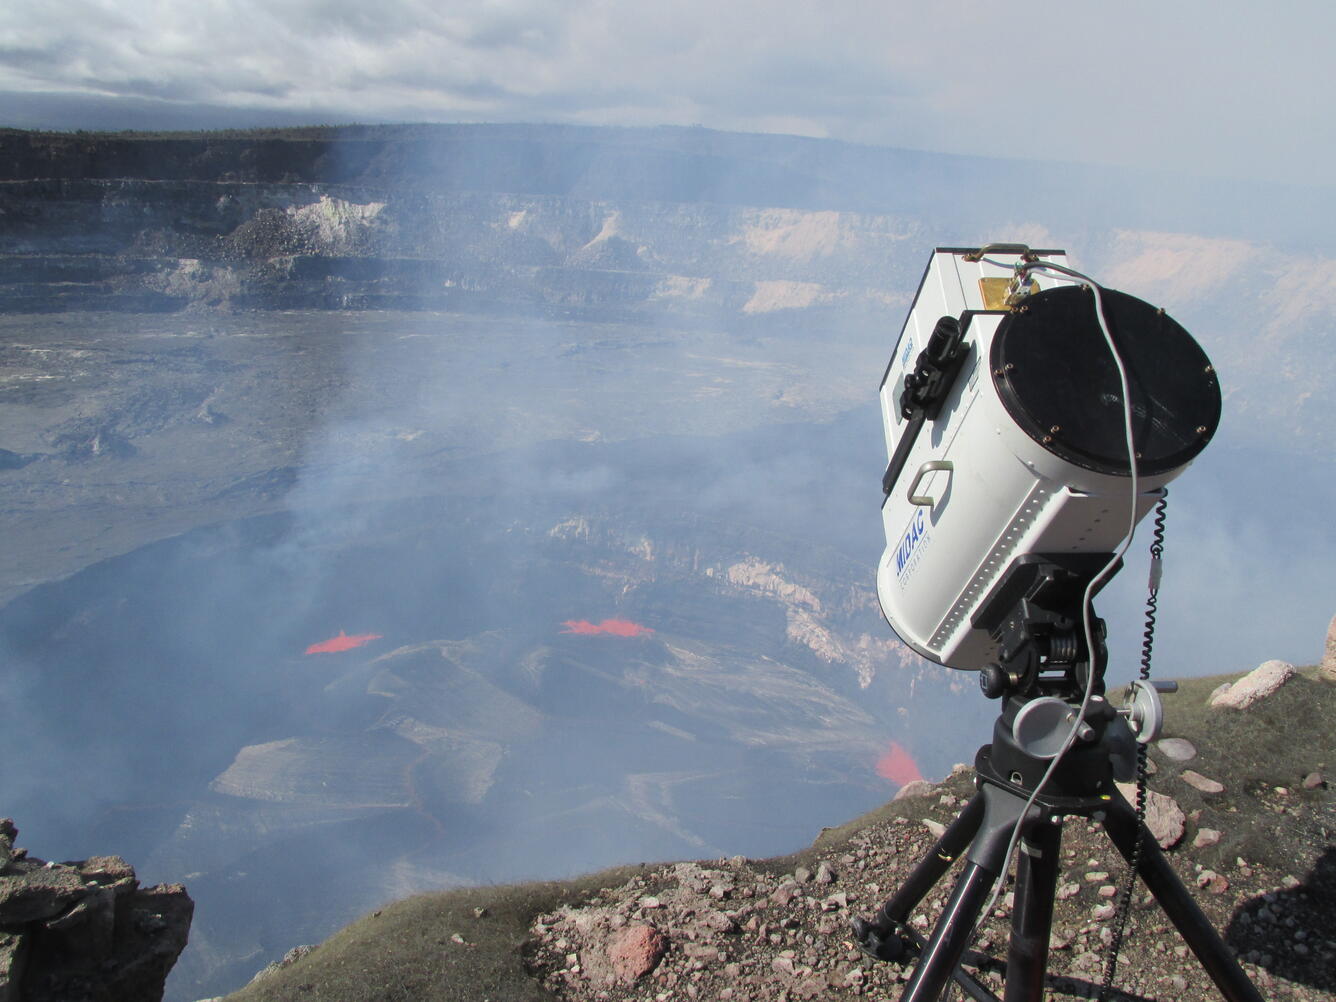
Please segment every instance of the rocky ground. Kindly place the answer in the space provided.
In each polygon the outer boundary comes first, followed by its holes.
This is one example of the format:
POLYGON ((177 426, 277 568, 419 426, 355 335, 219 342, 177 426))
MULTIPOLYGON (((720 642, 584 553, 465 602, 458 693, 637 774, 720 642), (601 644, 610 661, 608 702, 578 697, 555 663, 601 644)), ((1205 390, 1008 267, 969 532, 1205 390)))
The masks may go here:
MULTIPOLYGON (((329 943, 261 978, 234 999, 357 998, 505 999, 554 997, 572 1002, 666 1002, 684 999, 729 999, 780 1002, 811 998, 896 997, 910 969, 869 959, 854 946, 848 924, 892 894, 973 792, 972 771, 961 767, 941 784, 914 784, 887 807, 838 829, 824 831, 810 850, 782 859, 754 861, 739 857, 624 869, 560 889, 476 889, 455 901, 416 899, 352 927, 329 943), (415 951, 406 935, 390 944, 384 936, 403 915, 413 915, 413 936, 431 937, 430 958, 419 961, 440 973, 398 992, 393 975, 415 951), (497 949, 518 951, 540 990, 514 972, 499 978, 493 966, 497 949), (356 965, 361 979, 354 993, 346 973, 356 965), (535 911, 515 907, 514 895, 522 892, 535 911), (400 951, 392 969, 385 951, 400 951)), ((1270 661, 1252 680, 1281 680, 1274 692, 1249 698, 1247 685, 1226 689, 1218 679, 1190 680, 1169 703, 1170 732, 1150 752, 1157 811, 1153 828, 1171 863, 1266 999, 1336 999, 1336 874, 1329 845, 1336 809, 1328 778, 1336 762, 1328 721, 1336 702, 1336 686, 1316 669, 1292 675, 1270 661)), ((1076 819, 1066 825, 1049 963, 1051 998, 1094 997, 1103 980, 1126 868, 1100 829, 1076 819)), ((1220 997, 1159 908, 1138 884, 1114 981, 1116 998, 1194 1000, 1220 997)), ((980 930, 977 949, 1004 956, 1013 897, 1008 892, 980 930)), ((936 888, 911 922, 926 934, 939 913, 950 886, 936 888)), ((979 978, 997 990, 1001 975, 984 967, 979 978)))
MULTIPOLYGON (((913 866, 934 844, 935 825, 950 820, 970 790, 964 775, 904 805, 923 816, 915 821, 902 815, 877 823, 816 864, 775 871, 739 858, 706 865, 685 863, 659 868, 586 902, 542 916, 535 924, 536 966, 553 992, 568 999, 728 999, 777 1000, 821 998, 839 995, 893 997, 913 967, 874 962, 857 949, 849 933, 850 917, 869 913, 898 887, 913 866)), ((1209 895, 1260 898, 1252 928, 1254 948, 1243 953, 1246 971, 1269 998, 1330 999, 1330 991, 1304 984, 1311 979, 1329 983, 1334 952, 1321 924, 1297 928, 1309 902, 1298 876, 1248 865, 1246 861, 1228 870, 1234 881, 1196 862, 1183 869, 1183 878, 1209 895), (1278 961, 1293 978, 1271 974, 1278 961)), ((1057 994, 1081 998, 1102 983, 1123 872, 1097 827, 1079 823, 1068 826, 1049 968, 1057 994)), ((1214 997, 1188 952, 1151 898, 1142 895, 1133 908, 1115 985, 1128 997, 1179 999, 1214 997)), ((1013 894, 1006 894, 975 945, 1003 958, 1013 894)), ((926 934, 935 922, 950 886, 943 883, 913 924, 926 934)), ((993 990, 1001 990, 998 970, 981 977, 993 990)))

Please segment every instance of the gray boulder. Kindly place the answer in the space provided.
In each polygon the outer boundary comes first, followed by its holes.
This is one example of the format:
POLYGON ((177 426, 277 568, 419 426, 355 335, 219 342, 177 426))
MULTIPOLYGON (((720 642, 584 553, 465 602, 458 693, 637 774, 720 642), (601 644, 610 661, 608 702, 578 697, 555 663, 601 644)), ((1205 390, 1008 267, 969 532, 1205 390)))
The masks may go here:
POLYGON ((1231 685, 1217 689, 1210 697, 1209 705, 1213 707, 1223 707, 1242 710, 1272 694, 1297 673, 1294 666, 1284 661, 1272 660, 1264 663, 1231 685))

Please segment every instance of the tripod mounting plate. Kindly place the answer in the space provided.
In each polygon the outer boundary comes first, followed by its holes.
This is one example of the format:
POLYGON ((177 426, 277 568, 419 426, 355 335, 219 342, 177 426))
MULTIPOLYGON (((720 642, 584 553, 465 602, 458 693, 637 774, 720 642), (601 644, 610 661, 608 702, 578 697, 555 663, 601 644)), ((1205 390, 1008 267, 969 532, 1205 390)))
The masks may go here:
MULTIPOLYGON (((1060 753, 1077 716, 1077 708, 1066 701, 1055 697, 1047 696, 1031 700, 1019 711, 1012 724, 1012 735, 1015 742, 1026 754, 1039 759, 1050 760, 1060 753)), ((1092 729, 1083 722, 1081 726, 1088 732, 1092 729)))

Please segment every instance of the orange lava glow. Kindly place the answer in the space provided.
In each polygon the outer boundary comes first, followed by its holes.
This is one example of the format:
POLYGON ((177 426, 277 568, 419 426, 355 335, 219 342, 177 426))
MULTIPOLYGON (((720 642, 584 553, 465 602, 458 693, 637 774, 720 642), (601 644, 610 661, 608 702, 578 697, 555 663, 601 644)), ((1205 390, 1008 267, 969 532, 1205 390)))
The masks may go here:
POLYGON ((891 741, 888 750, 879 759, 876 765, 876 771, 878 775, 893 782, 899 786, 924 779, 911 755, 897 742, 891 741))
POLYGON ((350 635, 341 630, 338 635, 329 639, 311 645, 305 650, 305 654, 330 653, 342 652, 363 646, 374 640, 381 639, 382 635, 373 633, 350 635))
POLYGON ((574 620, 566 621, 562 624, 565 628, 560 632, 585 635, 604 634, 626 637, 632 637, 652 634, 654 630, 631 621, 619 619, 607 619, 597 624, 582 620, 574 620))

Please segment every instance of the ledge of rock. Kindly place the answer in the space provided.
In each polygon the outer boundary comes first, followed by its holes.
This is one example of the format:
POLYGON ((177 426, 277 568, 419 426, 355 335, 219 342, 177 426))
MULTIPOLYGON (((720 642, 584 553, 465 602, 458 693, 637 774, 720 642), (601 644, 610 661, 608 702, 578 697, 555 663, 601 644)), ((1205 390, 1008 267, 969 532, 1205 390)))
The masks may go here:
POLYGON ((35 858, 13 845, 18 832, 11 819, 0 819, 0 1002, 157 1002, 162 998, 165 980, 187 941, 194 905, 181 884, 141 888, 132 867, 118 856, 98 856, 79 862, 55 863, 35 858))

